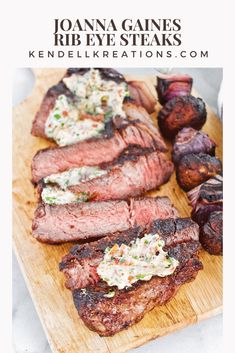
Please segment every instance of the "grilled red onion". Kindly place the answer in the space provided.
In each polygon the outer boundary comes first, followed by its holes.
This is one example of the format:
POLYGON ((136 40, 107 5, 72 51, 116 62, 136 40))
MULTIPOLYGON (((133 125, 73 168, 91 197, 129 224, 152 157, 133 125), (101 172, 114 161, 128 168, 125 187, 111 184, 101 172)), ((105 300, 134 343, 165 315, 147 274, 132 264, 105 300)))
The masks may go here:
POLYGON ((164 104, 171 99, 177 96, 181 96, 188 95, 192 92, 191 91, 193 80, 189 75, 182 75, 176 74, 178 75, 171 75, 163 77, 157 77, 157 87, 156 87, 158 95, 159 102, 163 105, 164 104))
POLYGON ((193 208, 191 216, 193 220, 201 226, 206 223, 211 212, 218 211, 223 211, 223 177, 218 174, 207 181, 188 192, 188 195, 190 203, 193 208))
POLYGON ((177 96, 173 98, 164 105, 160 111, 158 115, 158 119, 159 127, 163 135, 168 138, 172 139, 182 128, 187 127, 192 127, 198 130, 200 130, 205 123, 207 115, 206 107, 204 102, 201 98, 197 98, 191 95, 185 96, 177 96))
POLYGON ((176 135, 173 147, 172 157, 175 164, 177 164, 183 156, 193 153, 204 153, 213 156, 215 155, 215 149, 216 145, 214 141, 210 139, 208 135, 202 131, 198 131, 190 127, 188 128, 184 128, 176 135))

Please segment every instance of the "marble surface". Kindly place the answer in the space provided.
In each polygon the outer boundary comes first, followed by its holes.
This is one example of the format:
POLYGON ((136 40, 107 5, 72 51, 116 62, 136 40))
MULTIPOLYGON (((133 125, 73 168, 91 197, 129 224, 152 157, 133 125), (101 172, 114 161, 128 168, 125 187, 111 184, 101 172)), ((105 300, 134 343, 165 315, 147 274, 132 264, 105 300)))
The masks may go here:
MULTIPOLYGON (((51 351, 34 306, 17 262, 15 255, 13 253, 13 261, 12 265, 13 271, 13 310, 12 314, 13 320, 13 345, 16 353, 51 353, 51 351)), ((223 349, 222 344, 222 314, 211 318, 178 331, 168 336, 162 337, 134 350, 129 351, 129 353, 152 353, 156 352, 167 353, 199 353, 221 353, 223 349)), ((222 77, 222 71, 219 69, 187 69, 181 68, 176 71, 187 72, 194 77, 194 86, 211 106, 216 113, 217 111, 217 98, 222 77)), ((32 72, 28 69, 18 69, 14 71, 13 80, 13 105, 19 104, 30 92, 34 83, 34 78, 32 72)), ((78 353, 76 352, 65 352, 68 353, 78 353)))

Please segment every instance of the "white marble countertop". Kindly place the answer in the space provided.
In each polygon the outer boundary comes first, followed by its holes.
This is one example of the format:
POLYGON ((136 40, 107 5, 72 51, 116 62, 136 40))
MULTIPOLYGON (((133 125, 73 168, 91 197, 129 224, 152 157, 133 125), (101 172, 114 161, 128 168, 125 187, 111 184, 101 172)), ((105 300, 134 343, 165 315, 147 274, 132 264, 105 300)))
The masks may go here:
MULTIPOLYGON (((15 257, 13 253, 13 344, 16 353, 51 353, 51 351, 29 293, 15 257)), ((180 330, 168 336, 162 337, 134 350, 128 352, 130 353, 152 353, 156 352, 165 353, 221 353, 223 349, 222 346, 222 314, 180 330)), ((203 72, 198 69, 180 69, 181 72, 186 72, 190 74, 194 77, 194 83, 195 87, 216 112, 217 110, 217 97, 222 75, 221 69, 205 69, 203 72)), ((13 105, 19 104, 30 92, 33 86, 34 80, 31 71, 27 69, 17 69, 14 74, 13 81, 13 105)), ((68 353, 78 353, 76 352, 65 352, 68 353)))

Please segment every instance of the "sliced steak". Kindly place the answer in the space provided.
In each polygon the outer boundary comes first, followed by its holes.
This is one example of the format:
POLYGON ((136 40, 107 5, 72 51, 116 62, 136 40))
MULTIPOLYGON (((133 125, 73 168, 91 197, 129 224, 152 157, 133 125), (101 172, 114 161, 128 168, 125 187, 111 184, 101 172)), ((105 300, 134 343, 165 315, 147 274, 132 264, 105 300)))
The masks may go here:
POLYGON ((97 267, 103 258, 105 249, 109 246, 111 248, 114 244, 118 244, 120 246, 122 244, 128 244, 132 241, 139 237, 143 236, 143 230, 139 227, 122 232, 118 232, 109 234, 99 240, 84 244, 80 245, 76 245, 70 249, 70 253, 64 256, 59 266, 60 269, 64 274, 66 278, 66 282, 65 284, 67 288, 72 290, 77 289, 84 288, 89 285, 97 283, 100 279, 100 278, 96 271, 97 267))
POLYGON ((176 174, 177 180, 180 186, 184 191, 188 191, 201 184, 217 174, 222 174, 222 164, 220 160, 207 154, 200 153, 198 154, 188 154, 182 157, 178 164, 176 168, 176 174))
POLYGON ((33 158, 31 167, 32 173, 32 180, 35 184, 41 179, 49 175, 59 173, 74 167, 98 165, 102 163, 111 163, 123 153, 127 150, 131 150, 135 149, 137 153, 143 153, 143 151, 154 151, 152 150, 166 151, 166 147, 163 140, 153 136, 152 132, 148 130, 147 126, 140 122, 141 123, 130 122, 126 124, 121 119, 115 119, 112 132, 102 139, 96 138, 79 142, 75 144, 63 147, 55 147, 39 150, 33 158))
POLYGON ((196 256, 189 259, 184 265, 181 270, 170 276, 162 278, 155 276, 150 280, 137 285, 131 290, 124 290, 116 291, 114 298, 108 298, 104 297, 110 289, 101 282, 94 286, 88 287, 85 293, 81 290, 77 290, 73 291, 73 297, 74 303, 81 318, 89 329, 93 330, 102 336, 110 336, 140 321, 144 316, 148 312, 158 305, 162 305, 168 302, 176 293, 182 284, 195 279, 198 271, 202 269, 202 265, 196 256))
POLYGON ((203 226, 200 231, 200 241, 204 249, 213 255, 222 255, 223 253, 223 215, 222 211, 215 211, 210 214, 208 219, 207 221, 203 226))
POLYGON ((85 203, 60 205, 52 206, 45 204, 39 204, 35 212, 32 228, 32 233, 35 238, 40 241, 50 243, 60 243, 77 240, 104 237, 107 234, 130 229, 140 225, 147 227, 154 219, 163 218, 176 217, 178 213, 176 209, 171 204, 170 200, 166 197, 161 197, 151 198, 145 197, 138 199, 130 199, 130 202, 124 201, 105 201, 85 203))
POLYGON ((66 286, 72 290, 74 302, 80 316, 86 325, 91 329, 103 336, 110 336, 128 327, 141 320, 145 314, 156 306, 164 304, 171 299, 182 284, 195 278, 202 265, 198 258, 198 251, 200 247, 198 240, 198 226, 190 219, 169 219, 154 222, 148 231, 153 232, 157 231, 166 243, 165 248, 168 252, 168 254, 178 260, 179 264, 173 274, 165 277, 154 276, 148 281, 139 281, 134 284, 129 289, 118 290, 116 286, 110 287, 105 282, 100 279, 96 272, 96 268, 103 256, 105 248, 116 244, 127 244, 138 237, 142 237, 145 231, 138 229, 125 233, 110 235, 96 242, 80 246, 76 246, 71 249, 70 254, 66 255, 60 264, 60 269, 66 276, 66 286), (115 295, 111 298, 105 297, 111 288, 115 295))
MULTIPOLYGON (((135 241, 139 237, 143 237, 146 232, 143 228, 139 227, 123 232, 110 234, 99 240, 89 243, 81 245, 76 245, 70 249, 70 253, 64 256, 60 264, 60 270, 64 272, 66 279, 66 287, 71 290, 84 288, 85 287, 97 283, 100 279, 96 271, 97 267, 104 255, 104 251, 107 247, 111 248, 115 244, 119 245, 124 244, 129 245, 131 241, 135 241)), ((165 243, 165 250, 173 246, 190 241, 197 242, 199 239, 199 226, 189 218, 169 218, 154 221, 149 228, 148 232, 153 234, 157 233, 165 243)))
POLYGON ((192 87, 193 81, 193 79, 188 75, 172 74, 174 75, 165 75, 162 77, 157 77, 157 87, 156 87, 160 104, 163 105, 173 98, 179 96, 181 96, 190 95, 192 87))
POLYGON ((45 133, 45 125, 50 112, 53 108, 58 97, 63 94, 64 95, 73 101, 74 100, 74 96, 71 92, 61 80, 58 84, 53 86, 49 89, 44 97, 39 110, 36 114, 32 124, 31 135, 42 137, 48 139, 47 135, 45 133))
POLYGON ((202 226, 206 223, 211 212, 216 211, 223 211, 223 176, 217 175, 188 192, 188 196, 192 207, 193 207, 192 214, 192 219, 196 222, 201 226, 202 226))
POLYGON ((138 196, 144 192, 155 189, 169 180, 174 168, 172 162, 162 153, 154 152, 149 154, 137 157, 135 160, 126 160, 122 165, 116 165, 109 170, 108 174, 102 176, 74 186, 70 186, 68 189, 74 193, 80 193, 82 192, 87 194, 89 200, 95 200, 97 201, 106 200, 125 199, 129 197, 138 196))
MULTIPOLYGON (((127 116, 130 121, 137 121, 141 122, 147 126, 148 128, 148 132, 152 132, 153 136, 157 139, 163 140, 162 139, 162 138, 157 127, 154 125, 153 121, 150 117, 146 110, 142 107, 138 105, 138 109, 135 103, 134 105, 132 102, 126 101, 123 106, 123 110, 124 110, 127 116)), ((143 130, 144 129, 144 125, 142 125, 143 130)))
POLYGON ((204 153, 213 156, 215 155, 215 150, 216 146, 215 142, 210 139, 208 135, 201 131, 198 131, 190 127, 186 127, 179 131, 175 138, 172 155, 174 163, 177 164, 183 156, 188 154, 195 153, 204 153))
POLYGON ((142 198, 134 198, 130 199, 130 220, 132 227, 140 226, 146 228, 156 219, 174 218, 178 216, 178 212, 176 208, 172 204, 168 197, 154 197, 156 198, 148 197, 144 197, 142 198))
POLYGON ((158 121, 160 129, 163 135, 171 140, 183 127, 192 127, 198 130, 205 124, 207 115, 205 103, 201 98, 197 98, 193 96, 190 95, 186 96, 178 96, 173 98, 165 104, 161 110, 158 115, 158 121))
POLYGON ((148 113, 152 113, 154 112, 154 108, 157 102, 156 98, 153 95, 151 91, 146 83, 142 81, 128 81, 128 88, 131 97, 137 105, 144 107, 148 113))

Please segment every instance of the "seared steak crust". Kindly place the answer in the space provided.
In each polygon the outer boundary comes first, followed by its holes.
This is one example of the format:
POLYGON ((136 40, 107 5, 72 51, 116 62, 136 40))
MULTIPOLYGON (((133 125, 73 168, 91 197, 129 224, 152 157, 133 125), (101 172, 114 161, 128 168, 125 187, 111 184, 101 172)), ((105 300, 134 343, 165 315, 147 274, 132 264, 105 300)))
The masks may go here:
POLYGON ((132 199, 128 201, 105 201, 85 203, 75 204, 57 205, 53 206, 45 204, 39 204, 35 212, 32 228, 32 233, 35 238, 43 242, 52 243, 60 243, 84 239, 97 238, 102 237, 110 233, 128 230, 137 226, 146 227, 155 219, 162 218, 176 217, 178 213, 167 197, 158 197, 154 198, 148 197, 132 199))
POLYGON ((180 186, 184 191, 188 191, 201 184, 217 174, 222 174, 222 164, 220 160, 207 154, 200 153, 198 154, 188 154, 183 157, 178 164, 176 168, 176 174, 177 180, 180 186))
POLYGON ((207 114, 205 104, 201 98, 197 98, 193 96, 189 95, 187 96, 178 96, 173 98, 165 104, 161 110, 158 115, 158 120, 160 129, 163 135, 168 138, 173 138, 182 128, 187 127, 192 127, 198 130, 202 128, 202 127, 206 121, 207 114))
MULTIPOLYGON (((107 80, 111 80, 116 82, 117 83, 125 82, 125 79, 123 75, 117 71, 111 68, 94 68, 100 71, 100 76, 101 74, 102 79, 107 80)), ((83 75, 89 71, 91 69, 89 68, 69 68, 66 73, 64 77, 68 77, 72 75, 72 74, 83 75)))
POLYGON ((166 244, 165 248, 171 256, 175 257, 180 263, 173 274, 162 278, 155 276, 149 281, 139 281, 131 287, 127 289, 119 290, 115 287, 111 287, 115 294, 111 299, 104 296, 111 290, 109 286, 97 276, 96 268, 103 256, 103 251, 107 246, 111 246, 116 243, 123 243, 127 244, 138 236, 143 236, 145 232, 138 228, 130 232, 110 235, 93 243, 73 247, 68 255, 63 258, 59 269, 63 271, 67 279, 66 284, 68 288, 72 289, 74 302, 80 316, 86 325, 91 329, 103 336, 110 336, 131 325, 139 321, 143 318, 144 314, 152 309, 157 305, 165 304, 176 292, 182 284, 195 278, 198 271, 202 269, 202 265, 198 258, 198 251, 200 247, 198 240, 198 226, 190 219, 168 219, 164 220, 158 220, 153 223, 148 230, 150 232, 158 231, 159 235, 165 240, 166 244))
POLYGON ((185 264, 180 271, 170 276, 162 278, 155 276, 150 281, 139 283, 131 290, 126 290, 116 291, 114 298, 105 298, 104 294, 108 293, 109 289, 103 282, 95 286, 88 287, 85 294, 80 290, 73 291, 73 297, 74 303, 80 316, 88 328, 98 333, 102 336, 110 336, 140 321, 144 316, 148 312, 158 305, 162 305, 169 301, 174 296, 181 285, 192 280, 196 277, 198 271, 203 267, 197 257, 191 257, 185 264))

